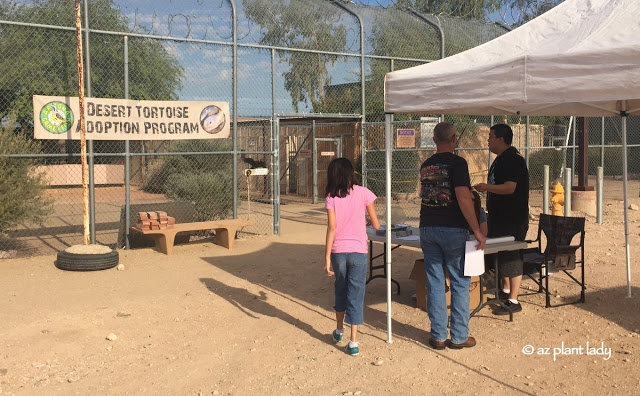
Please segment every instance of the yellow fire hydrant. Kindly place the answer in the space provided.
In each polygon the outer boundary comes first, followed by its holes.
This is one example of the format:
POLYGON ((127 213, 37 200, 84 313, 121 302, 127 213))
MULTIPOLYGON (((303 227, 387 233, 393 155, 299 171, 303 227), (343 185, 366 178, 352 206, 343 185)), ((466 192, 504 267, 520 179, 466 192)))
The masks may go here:
POLYGON ((563 216, 563 208, 565 197, 564 193, 564 189, 560 182, 557 182, 550 191, 552 195, 551 197, 552 209, 551 214, 557 216, 563 216))

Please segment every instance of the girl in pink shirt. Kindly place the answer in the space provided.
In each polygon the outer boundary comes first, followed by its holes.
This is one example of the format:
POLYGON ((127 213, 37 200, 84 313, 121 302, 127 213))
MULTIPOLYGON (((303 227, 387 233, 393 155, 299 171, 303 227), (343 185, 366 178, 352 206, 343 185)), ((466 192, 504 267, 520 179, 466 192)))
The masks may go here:
POLYGON ((351 340, 345 347, 347 353, 354 356, 359 354, 359 344, 357 340, 357 327, 363 323, 363 311, 368 252, 367 243, 365 208, 371 224, 377 230, 380 226, 374 206, 376 195, 366 188, 355 184, 355 175, 353 166, 347 158, 336 158, 328 165, 328 180, 326 190, 325 208, 327 209, 328 223, 326 238, 325 271, 328 276, 335 276, 335 306, 337 327, 332 334, 335 342, 342 342, 344 321, 351 324, 351 340))

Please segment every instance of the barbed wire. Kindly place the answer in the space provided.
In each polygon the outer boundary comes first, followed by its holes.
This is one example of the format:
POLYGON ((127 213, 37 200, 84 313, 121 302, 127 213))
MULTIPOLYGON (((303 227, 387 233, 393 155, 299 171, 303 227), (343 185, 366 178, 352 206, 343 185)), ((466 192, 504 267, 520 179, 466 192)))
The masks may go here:
MULTIPOLYGON (((509 25, 519 25, 552 8, 564 0, 505 0, 500 8, 494 9, 486 7, 484 3, 460 2, 446 5, 451 8, 447 11, 433 12, 430 14, 449 17, 472 18, 476 18, 481 15, 485 16, 484 20, 488 22, 498 22, 509 25)), ((385 9, 394 8, 408 8, 412 6, 413 1, 401 0, 338 0, 346 3, 350 3, 360 6, 371 6, 385 9)))

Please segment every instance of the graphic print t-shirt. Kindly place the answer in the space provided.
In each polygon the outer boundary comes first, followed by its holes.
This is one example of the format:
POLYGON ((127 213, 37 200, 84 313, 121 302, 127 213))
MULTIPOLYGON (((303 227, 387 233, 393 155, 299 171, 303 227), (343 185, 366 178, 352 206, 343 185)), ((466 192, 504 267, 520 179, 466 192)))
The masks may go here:
POLYGON ((467 223, 459 207, 455 193, 455 187, 470 186, 470 181, 467 162, 462 158, 452 153, 436 153, 423 163, 420 170, 421 196, 420 227, 441 227, 468 228, 467 223))

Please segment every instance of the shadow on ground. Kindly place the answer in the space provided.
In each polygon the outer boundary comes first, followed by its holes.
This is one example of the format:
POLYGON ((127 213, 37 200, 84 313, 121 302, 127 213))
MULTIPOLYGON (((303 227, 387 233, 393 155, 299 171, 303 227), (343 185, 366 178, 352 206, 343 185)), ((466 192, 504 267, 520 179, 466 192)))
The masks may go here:
MULTIPOLYGON (((276 242, 271 244, 263 250, 245 255, 203 258, 210 264, 235 276, 266 289, 283 297, 302 302, 311 311, 315 305, 331 311, 334 302, 333 287, 333 279, 326 276, 324 272, 324 245, 303 245, 280 243, 276 242), (263 257, 278 257, 280 265, 268 269, 262 268, 265 262, 263 257)), ((386 301, 386 284, 383 279, 376 279, 368 285, 365 300, 365 318, 367 324, 386 332, 386 312, 371 307, 386 301)), ((422 342, 425 341, 425 330, 413 327, 394 321, 394 335, 422 342)), ((394 285, 393 301, 402 304, 412 304, 411 296, 407 294, 413 281, 407 279, 410 269, 401 277, 402 285, 408 291, 398 297, 394 285)), ((327 329, 331 328, 334 317, 321 313, 327 317, 327 329)), ((238 293, 231 288, 228 292, 238 293)))
POLYGON ((609 288, 594 289, 587 285, 586 302, 584 303, 576 304, 576 307, 591 312, 632 332, 637 332, 640 328, 640 287, 631 287, 631 298, 627 298, 628 287, 624 286, 609 288))
MULTIPOLYGON (((260 315, 279 318, 292 326, 301 329, 314 338, 326 343, 331 340, 330 333, 333 328, 335 319, 332 312, 333 300, 333 279, 325 276, 323 269, 324 246, 280 243, 276 242, 259 251, 243 255, 204 258, 204 260, 217 268, 260 287, 264 289, 255 294, 243 288, 234 287, 210 278, 199 279, 208 290, 222 297, 246 315, 256 318, 260 315), (280 309, 268 302, 270 294, 286 299, 305 309, 309 313, 298 317, 280 309), (325 331, 318 331, 309 323, 305 322, 304 317, 319 315, 326 321, 325 331), (279 257, 279 265, 269 268, 263 268, 266 262, 265 257, 279 257)), ((386 341, 387 323, 386 305, 382 309, 376 308, 386 301, 386 282, 382 279, 375 279, 367 287, 364 313, 365 325, 360 328, 363 334, 386 341), (379 331, 371 333, 371 327, 379 331)), ((443 358, 521 394, 532 394, 524 390, 513 386, 465 364, 427 346, 429 335, 427 329, 419 328, 392 318, 393 339, 403 339, 414 343, 419 348, 439 355, 443 358)), ((394 259, 397 263, 394 277, 400 282, 404 294, 398 295, 394 284, 392 299, 394 303, 414 306, 414 301, 411 297, 416 282, 407 279, 418 252, 410 250, 394 253, 394 259)))

